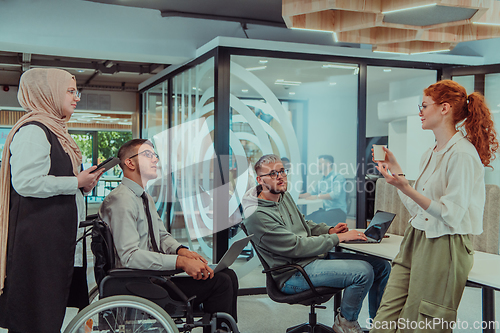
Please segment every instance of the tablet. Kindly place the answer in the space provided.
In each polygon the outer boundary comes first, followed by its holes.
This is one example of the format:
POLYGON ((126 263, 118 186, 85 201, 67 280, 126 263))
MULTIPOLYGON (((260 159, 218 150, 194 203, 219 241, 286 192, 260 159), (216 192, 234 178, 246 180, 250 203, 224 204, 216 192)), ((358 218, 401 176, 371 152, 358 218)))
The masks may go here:
POLYGON ((120 159, 116 157, 111 157, 106 160, 98 165, 96 169, 90 172, 91 173, 93 173, 99 170, 104 168, 104 172, 108 171, 110 169, 120 163, 120 159))

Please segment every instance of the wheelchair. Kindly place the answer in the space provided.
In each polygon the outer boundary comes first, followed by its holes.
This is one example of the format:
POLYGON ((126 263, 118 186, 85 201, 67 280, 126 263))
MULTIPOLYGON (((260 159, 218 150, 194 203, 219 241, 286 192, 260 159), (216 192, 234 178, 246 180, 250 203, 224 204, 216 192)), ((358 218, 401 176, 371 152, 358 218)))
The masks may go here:
POLYGON ((194 309, 193 302, 196 296, 188 298, 175 284, 170 278, 182 270, 162 271, 115 268, 115 257, 113 239, 108 225, 96 215, 88 216, 86 221, 80 223, 80 227, 87 228, 82 240, 91 235, 92 240, 91 247, 95 259, 94 272, 99 291, 93 289, 89 294, 92 303, 80 311, 74 319, 67 326, 64 333, 88 333, 92 332, 121 333, 137 332, 168 333, 191 332, 194 328, 203 327, 203 333, 214 333, 225 332, 240 333, 232 316, 226 313, 215 313, 211 315, 203 312, 203 309, 194 309), (217 329, 217 320, 222 321, 224 329, 217 329), (164 289, 159 284, 169 287, 164 289))

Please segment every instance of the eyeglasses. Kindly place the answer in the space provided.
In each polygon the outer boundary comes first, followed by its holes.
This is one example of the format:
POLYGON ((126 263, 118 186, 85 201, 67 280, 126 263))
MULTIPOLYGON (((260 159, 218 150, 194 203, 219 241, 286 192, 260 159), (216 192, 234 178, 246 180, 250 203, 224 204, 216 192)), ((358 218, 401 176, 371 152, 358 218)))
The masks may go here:
POLYGON ((129 159, 130 159, 139 155, 142 154, 146 157, 150 159, 152 159, 154 156, 157 159, 159 159, 159 156, 155 153, 149 150, 145 150, 143 151, 138 153, 134 155, 129 157, 129 159))
POLYGON ((423 109, 430 105, 437 104, 435 103, 431 103, 429 104, 424 105, 422 104, 423 105, 418 105, 419 110, 421 113, 423 109))
POLYGON ((69 93, 74 95, 73 96, 77 98, 81 98, 81 92, 80 92, 77 90, 70 89, 66 91, 69 93))
POLYGON ((261 175, 258 177, 269 176, 273 179, 276 179, 280 173, 282 177, 286 177, 288 172, 288 169, 282 169, 284 170, 277 171, 273 170, 273 171, 267 174, 261 175))

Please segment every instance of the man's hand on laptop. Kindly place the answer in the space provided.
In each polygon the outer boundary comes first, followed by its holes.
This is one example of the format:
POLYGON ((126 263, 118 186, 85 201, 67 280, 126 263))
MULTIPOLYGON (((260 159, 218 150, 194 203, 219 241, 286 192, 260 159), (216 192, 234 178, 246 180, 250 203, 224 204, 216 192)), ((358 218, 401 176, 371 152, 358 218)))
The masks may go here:
POLYGON ((186 257, 187 256, 178 255, 176 263, 176 268, 184 270, 188 275, 192 277, 196 280, 205 280, 209 278, 213 278, 214 274, 213 270, 209 267, 207 263, 203 262, 199 259, 195 259, 186 257))
POLYGON ((196 259, 202 261, 202 262, 207 264, 208 262, 205 258, 198 253, 190 250, 186 248, 182 248, 178 250, 177 254, 181 256, 187 257, 192 259, 196 259))
POLYGON ((330 234, 337 234, 346 232, 349 230, 346 223, 339 223, 334 227, 330 228, 328 232, 330 234))
POLYGON ((366 242, 367 238, 366 235, 362 232, 353 229, 353 230, 348 231, 340 234, 338 234, 339 242, 349 241, 354 240, 365 240, 366 242))

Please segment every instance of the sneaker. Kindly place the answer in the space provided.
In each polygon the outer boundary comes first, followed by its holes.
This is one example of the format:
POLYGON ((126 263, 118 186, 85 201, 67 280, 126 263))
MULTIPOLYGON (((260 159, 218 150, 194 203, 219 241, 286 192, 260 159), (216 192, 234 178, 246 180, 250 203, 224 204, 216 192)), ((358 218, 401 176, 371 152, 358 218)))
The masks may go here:
POLYGON ((360 326, 357 320, 353 321, 348 321, 341 315, 340 310, 341 309, 338 309, 338 313, 336 317, 334 322, 333 329, 336 333, 363 333, 363 331, 360 326))

